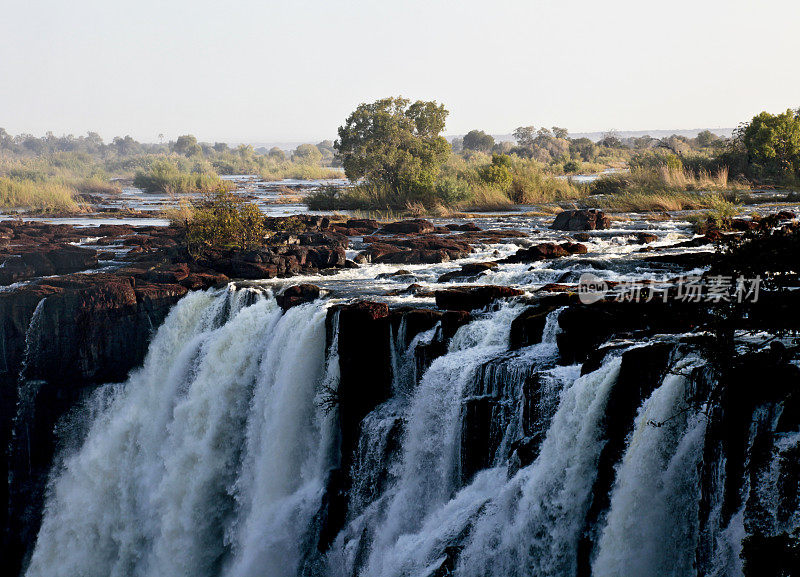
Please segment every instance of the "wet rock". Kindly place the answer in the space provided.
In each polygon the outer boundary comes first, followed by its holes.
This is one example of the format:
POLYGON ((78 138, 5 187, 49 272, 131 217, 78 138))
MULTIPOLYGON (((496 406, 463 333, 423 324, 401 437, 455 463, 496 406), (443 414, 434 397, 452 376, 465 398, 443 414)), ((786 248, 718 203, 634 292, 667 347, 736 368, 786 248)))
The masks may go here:
POLYGON ((589 251, 585 245, 578 243, 566 242, 559 244, 547 242, 518 250, 515 254, 505 258, 499 262, 512 263, 534 262, 568 256, 575 254, 584 254, 589 251))
POLYGON ((586 242, 590 241, 591 236, 587 233, 577 233, 572 236, 574 237, 576 241, 581 242, 586 242))
POLYGON ((578 209, 563 211, 557 215, 551 227, 553 230, 576 231, 597 230, 609 228, 611 221, 603 212, 596 209, 578 209))
POLYGON ((635 236, 631 241, 632 243, 639 244, 648 244, 657 241, 659 237, 656 234, 644 232, 638 232, 635 236))
POLYGON ((319 548, 325 550, 344 524, 347 513, 347 496, 350 485, 349 472, 361 430, 361 422, 368 413, 391 396, 392 368, 389 308, 387 304, 367 301, 358 301, 354 303, 330 308, 327 319, 328 344, 333 341, 333 317, 338 314, 338 333, 337 350, 339 358, 340 376, 339 383, 335 397, 338 408, 340 431, 340 466, 327 487, 325 509, 321 524, 319 548))
POLYGON ((400 269, 390 273, 380 273, 374 278, 379 279, 409 280, 417 278, 412 272, 405 269, 400 269))
POLYGON ((418 297, 424 298, 429 297, 434 297, 434 291, 431 290, 417 283, 412 283, 406 288, 387 291, 387 296, 398 296, 406 294, 412 294, 418 297))
POLYGON ((649 302, 644 301, 620 302, 612 300, 601 301, 591 304, 571 304, 559 316, 558 321, 562 331, 556 336, 561 362, 567 364, 585 361, 594 350, 615 335, 620 334, 644 336, 657 333, 682 333, 704 323, 708 318, 708 313, 703 304, 672 300, 665 302, 655 299, 649 302))
POLYGON ((358 236, 371 234, 380 228, 380 223, 378 221, 371 219, 350 219, 342 224, 331 225, 331 230, 349 236, 358 236))
POLYGON ((460 224, 456 223, 453 223, 445 225, 446 228, 451 231, 468 232, 473 232, 482 230, 473 222, 468 222, 460 224))
POLYGON ((547 318, 551 312, 574 301, 568 294, 560 294, 553 296, 545 297, 524 311, 512 321, 510 332, 510 349, 514 350, 541 342, 547 318))
POLYGON ((438 308, 448 310, 469 311, 486 307, 497 299, 507 298, 522 295, 523 291, 512 287, 488 285, 487 286, 461 287, 435 291, 436 304, 438 308))
POLYGON ((275 297, 277 303, 284 312, 295 306, 311 302, 319 298, 322 290, 316 285, 303 283, 305 284, 294 285, 287 288, 275 297))
POLYGON ((96 250, 65 244, 67 245, 31 245, 20 247, 7 247, 0 254, 0 285, 6 285, 36 277, 67 274, 97 267, 98 263, 98 258, 96 250))
POLYGON ((473 280, 484 273, 497 268, 498 264, 494 262, 484 262, 480 263, 469 263, 465 264, 458 270, 449 272, 442 275, 437 279, 441 283, 459 279, 468 280, 473 280))
POLYGON ((426 234, 434 232, 434 225, 430 221, 423 219, 412 219, 389 223, 383 226, 378 232, 380 234, 426 234))
POLYGON ((714 260, 714 253, 710 252, 688 252, 686 253, 681 253, 657 255, 645 258, 645 262, 653 263, 666 264, 679 266, 685 269, 690 269, 707 266, 714 260))

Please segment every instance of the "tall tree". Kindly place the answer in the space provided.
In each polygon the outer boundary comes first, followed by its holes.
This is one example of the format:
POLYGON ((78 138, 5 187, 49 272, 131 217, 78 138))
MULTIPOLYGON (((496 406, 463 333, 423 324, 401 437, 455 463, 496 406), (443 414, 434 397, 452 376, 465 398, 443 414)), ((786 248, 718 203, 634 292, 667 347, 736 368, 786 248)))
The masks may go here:
POLYGON ((536 135, 536 130, 534 126, 526 126, 522 127, 519 127, 514 130, 513 135, 517 143, 521 147, 532 148, 536 135))
POLYGON ((765 112, 758 115, 741 131, 741 138, 746 150, 753 174, 760 178, 767 177, 786 181, 796 179, 800 174, 800 118, 795 111, 789 110, 781 114, 775 115, 765 112))
POLYGON ((472 150, 484 152, 490 152, 495 144, 495 140, 492 136, 481 130, 472 130, 463 137, 462 148, 468 150, 472 150))
POLYGON ((438 171, 450 152, 450 145, 440 134, 444 128, 448 110, 434 101, 417 101, 413 103, 401 97, 390 97, 371 103, 361 103, 338 130, 339 138, 334 145, 341 160, 347 177, 353 181, 363 178, 369 182, 388 186, 391 190, 408 192, 427 191, 433 188, 438 171))

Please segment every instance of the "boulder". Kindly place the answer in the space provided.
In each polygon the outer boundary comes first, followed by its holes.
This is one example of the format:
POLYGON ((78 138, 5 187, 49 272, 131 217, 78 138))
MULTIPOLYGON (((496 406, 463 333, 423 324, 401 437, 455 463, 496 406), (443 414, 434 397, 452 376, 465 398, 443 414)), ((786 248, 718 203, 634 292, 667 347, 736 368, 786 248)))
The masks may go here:
POLYGON ((0 255, 0 285, 6 285, 25 280, 38 277, 72 273, 92 268, 98 266, 98 256, 95 250, 66 244, 62 245, 49 245, 45 244, 6 248, 0 255))
POLYGON ((518 250, 515 254, 505 258, 499 262, 512 263, 533 262, 567 256, 574 254, 585 254, 588 250, 585 245, 578 243, 566 242, 559 244, 547 242, 518 250))
POLYGON ((425 234, 433 233, 435 228, 433 224, 429 221, 424 219, 413 219, 389 223, 383 226, 378 232, 380 234, 425 234))
POLYGON ((316 285, 303 283, 305 284, 294 285, 287 288, 275 297, 277 303, 284 312, 295 306, 311 302, 319 298, 322 290, 316 285))
POLYGON ((551 227, 553 230, 574 231, 580 231, 606 229, 610 227, 610 219, 602 211, 595 209, 577 209, 564 211, 557 215, 551 227))
POLYGON ((631 243, 640 244, 648 244, 657 241, 659 237, 653 233, 642 232, 638 232, 632 240, 631 238, 631 243))
POLYGON ((462 265, 459 270, 449 272, 442 275, 437 279, 441 283, 459 279, 468 280, 473 280, 488 271, 497 268, 498 264, 494 262, 483 262, 479 263, 469 263, 462 265))
POLYGON ((460 224, 456 223, 452 223, 444 226, 451 231, 468 232, 473 232, 482 230, 473 222, 468 222, 460 224))
POLYGON ((506 298, 522 295, 524 291, 511 287, 505 286, 485 285, 487 286, 460 287, 434 291, 437 308, 448 310, 469 311, 486 307, 497 299, 506 298))

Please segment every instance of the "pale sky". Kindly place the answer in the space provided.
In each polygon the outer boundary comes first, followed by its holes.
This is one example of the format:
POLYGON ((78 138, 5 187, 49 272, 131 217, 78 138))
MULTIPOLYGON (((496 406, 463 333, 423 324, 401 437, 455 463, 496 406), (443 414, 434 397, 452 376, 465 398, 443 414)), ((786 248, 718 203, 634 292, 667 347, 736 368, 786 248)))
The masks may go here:
POLYGON ((271 141, 315 141, 336 136, 336 129, 357 104, 390 95, 438 100, 450 110, 446 133, 460 135, 475 127, 494 134, 509 133, 519 125, 564 126, 573 132, 734 126, 763 110, 776 112, 800 106, 800 0, 511 0, 479 1, 203 0, 2 0, 0 11, 0 125, 11 133, 58 134, 97 131, 105 138, 127 134, 146 142, 192 132, 202 141, 258 142, 271 141))

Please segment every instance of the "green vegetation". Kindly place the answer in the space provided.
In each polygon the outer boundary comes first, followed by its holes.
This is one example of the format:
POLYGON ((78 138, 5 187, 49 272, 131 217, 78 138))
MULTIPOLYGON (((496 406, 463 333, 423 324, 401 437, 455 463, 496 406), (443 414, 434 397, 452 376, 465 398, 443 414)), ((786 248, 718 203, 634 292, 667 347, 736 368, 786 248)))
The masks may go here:
POLYGON ((571 137, 565 128, 522 126, 513 131, 514 142, 498 142, 483 130, 475 129, 450 144, 442 136, 448 111, 440 104, 397 97, 359 105, 339 129, 339 140, 300 145, 293 151, 201 142, 188 133, 168 143, 143 144, 126 135, 105 143, 95 132, 79 137, 46 135, 40 138, 25 134, 13 136, 0 129, 0 177, 6 178, 3 206, 55 211, 77 209, 81 195, 118 192, 119 186, 112 179, 131 179, 144 190, 177 193, 209 192, 233 186, 218 177, 222 174, 256 174, 269 181, 336 179, 346 175, 352 186, 322 189, 306 198, 310 208, 332 210, 343 209, 417 213, 508 208, 512 204, 571 202, 616 210, 659 211, 710 207, 711 199, 744 191, 752 186, 800 186, 800 110, 774 114, 763 112, 741 126, 729 140, 705 130, 693 138, 675 135, 660 139, 648 137, 623 138, 611 131, 597 141, 571 137), (618 169, 587 186, 571 180, 569 175, 599 173, 608 168, 618 169))
POLYGON ((417 101, 412 104, 409 100, 398 97, 379 100, 371 104, 361 104, 347 119, 344 126, 339 128, 339 140, 334 144, 349 180, 355 182, 363 179, 366 185, 383 187, 407 201, 426 200, 435 190, 436 178, 442 165, 450 153, 450 145, 440 134, 444 127, 448 110, 434 102, 417 101))
POLYGON ((75 199, 76 193, 75 188, 56 182, 39 182, 28 180, 19 180, 14 178, 0 177, 0 208, 28 208, 38 212, 49 212, 64 211, 73 212, 80 209, 80 203, 75 199))
POLYGON ((493 137, 481 130, 472 130, 464 136, 462 143, 462 149, 467 150, 481 151, 486 153, 491 152, 495 145, 495 141, 493 137))
POLYGON ((277 181, 285 179, 310 180, 321 180, 340 179, 345 177, 340 169, 335 168, 303 163, 289 162, 285 162, 270 163, 258 172, 261 178, 267 181, 277 181))
MULTIPOLYGON (((564 171, 564 162, 573 162, 568 168, 577 169, 577 164, 568 158, 550 166, 527 155, 509 154, 510 143, 495 144, 493 138, 481 130, 472 130, 456 147, 461 151, 454 153, 441 135, 448 110, 435 102, 411 102, 402 98, 386 98, 370 104, 361 104, 339 129, 340 140, 334 144, 348 177, 355 185, 347 188, 325 188, 306 198, 307 205, 314 210, 363 210, 423 212, 430 211, 441 213, 452 209, 475 210, 505 209, 516 203, 546 202, 579 198, 587 194, 586 188, 554 176, 564 171)), ((558 138, 565 141, 566 130, 557 129, 558 138)))
POLYGON ((183 171, 180 167, 166 159, 161 159, 152 163, 148 171, 137 172, 133 182, 135 186, 147 192, 163 192, 173 194, 204 192, 232 188, 233 185, 220 179, 216 173, 210 172, 203 172, 201 168, 194 172, 183 171))
POLYGON ((758 180, 783 184, 797 184, 800 180, 800 109, 795 111, 789 110, 781 114, 775 115, 764 112, 754 117, 750 123, 740 128, 736 136, 736 143, 741 145, 746 152, 747 158, 746 172, 752 177, 758 180))
POLYGON ((225 143, 203 143, 192 135, 181 135, 173 142, 154 144, 141 143, 129 136, 117 137, 107 144, 94 132, 77 138, 72 135, 57 137, 51 133, 39 138, 28 134, 12 136, 0 127, 0 178, 13 179, 15 192, 11 193, 7 183, 2 206, 53 212, 77 210, 80 195, 121 193, 121 187, 112 179, 135 180, 135 185, 152 192, 187 193, 210 191, 233 186, 218 177, 222 174, 256 174, 269 180, 296 179, 334 179, 343 177, 331 140, 298 146, 288 161, 285 151, 277 148, 268 149, 242 145, 232 148, 225 143))
POLYGON ((175 225, 184 227, 186 231, 187 244, 190 254, 197 255, 205 249, 220 249, 235 248, 246 250, 261 243, 265 235, 264 217, 256 205, 248 202, 234 193, 223 190, 204 194, 203 198, 190 205, 185 205, 171 219, 175 225))

